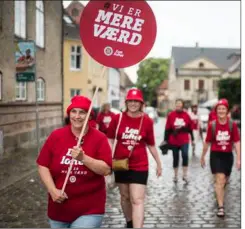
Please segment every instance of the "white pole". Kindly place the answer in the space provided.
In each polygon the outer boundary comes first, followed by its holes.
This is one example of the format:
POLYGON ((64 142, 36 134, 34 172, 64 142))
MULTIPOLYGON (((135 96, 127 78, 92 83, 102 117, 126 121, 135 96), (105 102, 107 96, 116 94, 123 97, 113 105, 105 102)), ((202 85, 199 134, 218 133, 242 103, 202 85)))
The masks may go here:
MULTIPOLYGON (((78 140, 77 143, 77 147, 79 147, 87 125, 93 105, 93 103, 97 95, 99 88, 99 86, 96 86, 96 89, 93 96, 90 107, 89 108, 85 121, 82 129, 78 140)), ((65 188, 68 181, 69 175, 70 177, 70 172, 71 172, 74 161, 74 159, 72 159, 69 166, 68 171, 66 175, 66 176, 62 189, 62 195, 64 192, 65 188)), ((104 75, 107 68, 107 67, 104 66, 101 73, 100 77, 101 79, 104 75)))

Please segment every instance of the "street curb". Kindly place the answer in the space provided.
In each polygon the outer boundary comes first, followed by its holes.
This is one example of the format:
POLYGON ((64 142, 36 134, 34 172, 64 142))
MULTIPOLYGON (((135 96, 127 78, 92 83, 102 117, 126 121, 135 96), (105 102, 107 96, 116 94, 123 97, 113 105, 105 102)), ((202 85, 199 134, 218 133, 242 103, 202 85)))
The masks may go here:
POLYGON ((4 190, 13 185, 21 181, 29 176, 34 173, 38 171, 37 170, 36 168, 31 170, 30 171, 25 173, 19 177, 12 180, 6 184, 0 187, 0 191, 3 191, 4 193, 4 190))

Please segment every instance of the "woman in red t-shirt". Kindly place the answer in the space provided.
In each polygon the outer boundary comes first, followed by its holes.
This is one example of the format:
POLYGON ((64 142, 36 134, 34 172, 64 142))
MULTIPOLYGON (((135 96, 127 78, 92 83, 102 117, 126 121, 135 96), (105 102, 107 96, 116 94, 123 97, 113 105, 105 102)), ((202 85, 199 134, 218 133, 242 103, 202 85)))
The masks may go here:
POLYGON ((217 113, 217 119, 210 123, 208 127, 206 139, 203 149, 201 160, 201 166, 204 167, 205 165, 205 156, 210 144, 211 144, 210 164, 212 173, 215 179, 215 188, 216 196, 218 204, 218 208, 217 217, 225 217, 224 206, 224 199, 225 185, 227 180, 231 173, 233 164, 233 155, 232 151, 234 142, 236 154, 237 152, 236 165, 237 169, 240 169, 241 164, 240 149, 240 139, 238 129, 236 123, 231 121, 227 116, 229 107, 227 99, 221 99, 217 104, 215 110, 217 113))
POLYGON ((129 170, 123 171, 114 171, 115 175, 115 180, 119 188, 121 196, 121 204, 127 224, 127 228, 139 228, 143 227, 144 215, 144 203, 146 187, 148 176, 148 164, 147 147, 155 160, 157 165, 157 176, 159 177, 162 172, 161 162, 155 145, 153 126, 153 121, 142 111, 144 102, 142 92, 138 89, 134 88, 129 90, 126 97, 126 111, 121 114, 115 115, 110 124, 107 134, 112 146, 116 136, 117 142, 114 157, 114 159, 122 159, 129 158, 129 170), (118 130, 117 137, 116 134, 117 126, 118 130), (121 116, 121 121, 119 122, 120 118, 121 116))
POLYGON ((114 113, 110 111, 110 104, 108 103, 104 103, 106 104, 103 104, 101 108, 101 113, 100 111, 97 117, 97 121, 96 119, 98 126, 99 130, 104 133, 107 134, 107 130, 109 127, 111 121, 115 114, 114 113))
POLYGON ((183 100, 179 99, 177 99, 175 104, 176 108, 175 110, 168 114, 165 129, 165 133, 164 138, 165 142, 167 142, 171 148, 173 152, 173 158, 174 178, 174 182, 178 182, 178 178, 179 156, 179 151, 181 151, 182 155, 183 178, 183 180, 187 185, 189 181, 187 177, 188 165, 188 156, 189 142, 190 140, 189 135, 191 135, 191 138, 193 147, 195 146, 194 143, 194 139, 192 130, 193 128, 192 120, 187 112, 183 110, 184 104, 183 100))
POLYGON ((210 112, 209 115, 208 119, 208 123, 212 122, 212 121, 217 119, 217 114, 215 110, 215 105, 210 112))
POLYGON ((51 228, 59 228, 82 227, 87 228, 100 227, 105 209, 106 196, 105 181, 104 176, 110 174, 112 162, 111 150, 106 136, 99 131, 91 127, 87 124, 85 128, 85 133, 82 139, 80 147, 76 147, 79 136, 83 127, 86 116, 90 106, 91 102, 88 98, 81 96, 76 96, 72 98, 71 103, 67 109, 67 114, 69 118, 70 124, 63 127, 52 132, 44 144, 37 159, 38 169, 41 179, 45 185, 49 194, 48 207, 48 215, 51 228), (63 195, 61 190, 64 183, 69 166, 72 158, 76 159, 75 160, 63 195))

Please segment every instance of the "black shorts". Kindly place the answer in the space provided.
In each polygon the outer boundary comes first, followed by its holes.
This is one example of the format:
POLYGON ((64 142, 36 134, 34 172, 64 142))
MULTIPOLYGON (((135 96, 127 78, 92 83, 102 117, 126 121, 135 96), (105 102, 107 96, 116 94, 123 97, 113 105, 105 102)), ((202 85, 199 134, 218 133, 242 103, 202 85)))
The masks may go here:
POLYGON ((211 152, 210 157, 210 163, 212 174, 221 173, 225 174, 226 176, 230 176, 232 169, 234 159, 233 157, 233 153, 231 152, 227 153, 221 152, 211 152))
POLYGON ((148 176, 148 171, 139 171, 130 170, 126 171, 114 171, 115 175, 115 182, 118 183, 130 184, 130 183, 146 185, 147 184, 148 176))

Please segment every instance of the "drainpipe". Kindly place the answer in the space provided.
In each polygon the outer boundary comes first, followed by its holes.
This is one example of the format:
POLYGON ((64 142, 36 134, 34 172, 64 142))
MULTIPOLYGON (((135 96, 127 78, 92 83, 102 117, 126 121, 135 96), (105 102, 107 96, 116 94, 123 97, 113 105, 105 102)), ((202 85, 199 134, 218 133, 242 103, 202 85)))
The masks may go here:
POLYGON ((63 4, 61 0, 60 3, 62 8, 61 19, 60 19, 62 23, 61 26, 61 55, 60 59, 61 63, 61 86, 62 92, 60 93, 62 93, 61 97, 62 99, 61 104, 62 102, 61 109, 62 107, 61 111, 62 123, 63 125, 64 115, 64 49, 63 51, 64 47, 64 24, 63 17, 64 13, 63 4))

